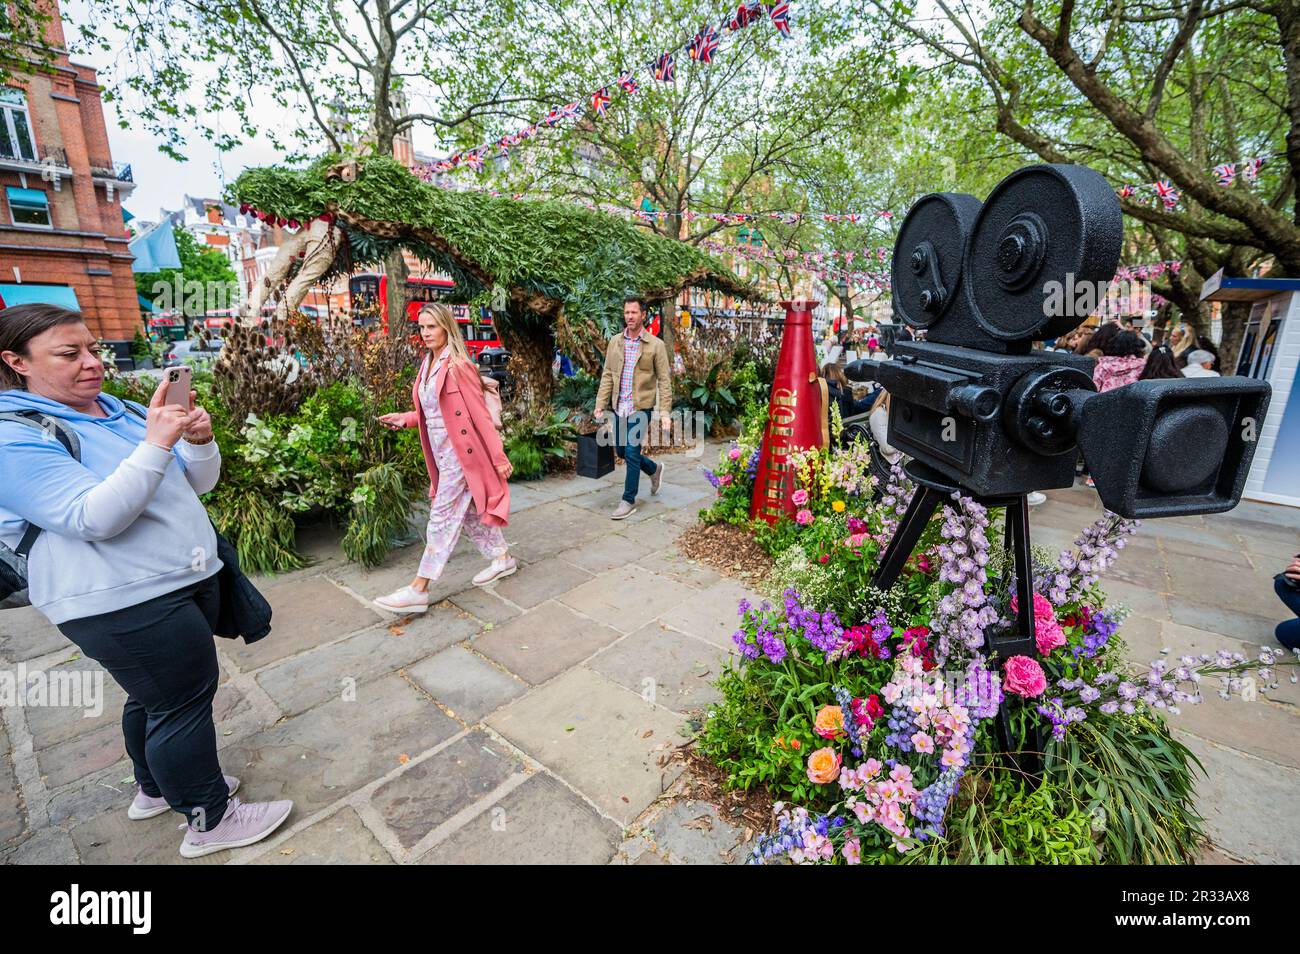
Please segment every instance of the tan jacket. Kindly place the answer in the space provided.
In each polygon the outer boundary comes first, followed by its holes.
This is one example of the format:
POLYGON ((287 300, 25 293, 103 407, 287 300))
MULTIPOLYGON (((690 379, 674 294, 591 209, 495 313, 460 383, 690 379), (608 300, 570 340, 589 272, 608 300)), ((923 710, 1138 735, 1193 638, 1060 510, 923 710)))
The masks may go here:
MULTIPOLYGON (((659 416, 666 419, 672 411, 672 390, 669 360, 664 342, 643 328, 640 335, 642 344, 633 374, 632 402, 636 410, 656 408, 659 416)), ((595 404, 595 410, 616 410, 624 360, 624 331, 610 338, 595 404)))

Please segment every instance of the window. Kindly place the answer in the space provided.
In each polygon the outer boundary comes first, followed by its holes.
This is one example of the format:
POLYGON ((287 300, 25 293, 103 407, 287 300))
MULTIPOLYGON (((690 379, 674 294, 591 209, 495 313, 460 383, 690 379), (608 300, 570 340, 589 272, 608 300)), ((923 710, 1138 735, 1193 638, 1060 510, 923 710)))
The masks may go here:
POLYGON ((0 88, 0 157, 35 162, 36 156, 29 117, 27 112, 25 96, 21 90, 10 87, 0 88))
POLYGON ((13 187, 5 187, 13 224, 41 227, 52 227, 47 196, 43 191, 13 187))

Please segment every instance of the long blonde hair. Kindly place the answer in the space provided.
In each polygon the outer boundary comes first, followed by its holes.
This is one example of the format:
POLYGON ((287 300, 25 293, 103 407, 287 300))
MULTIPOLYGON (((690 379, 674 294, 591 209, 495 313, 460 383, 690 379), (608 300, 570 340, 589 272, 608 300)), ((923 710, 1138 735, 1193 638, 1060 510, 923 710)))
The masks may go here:
POLYGON ((433 317, 438 326, 444 330, 451 353, 452 362, 459 360, 466 362, 477 370, 477 366, 470 355, 463 336, 449 306, 442 303, 426 303, 419 308, 418 315, 422 317, 427 313, 433 317))

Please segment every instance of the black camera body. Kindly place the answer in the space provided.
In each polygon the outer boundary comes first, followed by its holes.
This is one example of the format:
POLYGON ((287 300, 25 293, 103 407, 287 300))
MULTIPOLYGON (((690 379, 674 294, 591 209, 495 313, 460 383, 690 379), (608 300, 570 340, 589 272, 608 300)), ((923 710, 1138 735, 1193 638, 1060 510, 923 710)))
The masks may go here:
POLYGON ((1239 501, 1269 399, 1267 383, 1243 378, 1141 381, 1100 395, 1094 387, 1092 358, 1034 349, 1033 343, 1065 334, 1086 319, 1060 291, 1092 286, 1091 301, 1101 301, 1118 263, 1123 234, 1121 209, 1113 189, 1099 174, 1078 165, 1035 165, 1017 170, 998 184, 985 202, 965 194, 932 194, 917 200, 903 221, 894 250, 892 279, 894 315, 927 335, 925 341, 899 339, 892 343, 892 362, 857 361, 844 369, 852 380, 876 380, 890 393, 889 443, 978 497, 1009 497, 1073 484, 1076 460, 1082 452, 1106 508, 1127 517, 1210 513, 1231 509, 1239 501))

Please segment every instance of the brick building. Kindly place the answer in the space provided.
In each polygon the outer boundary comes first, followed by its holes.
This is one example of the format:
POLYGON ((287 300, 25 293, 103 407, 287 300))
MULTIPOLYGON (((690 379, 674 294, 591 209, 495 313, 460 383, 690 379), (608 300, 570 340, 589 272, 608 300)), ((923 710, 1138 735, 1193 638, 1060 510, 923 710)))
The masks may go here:
POLYGON ((95 69, 70 62, 55 1, 47 3, 54 15, 46 30, 46 41, 53 53, 50 69, 19 77, 0 89, 0 297, 8 305, 29 301, 47 301, 81 309, 93 333, 107 340, 127 341, 142 324, 120 201, 134 189, 129 167, 113 163, 95 69))

